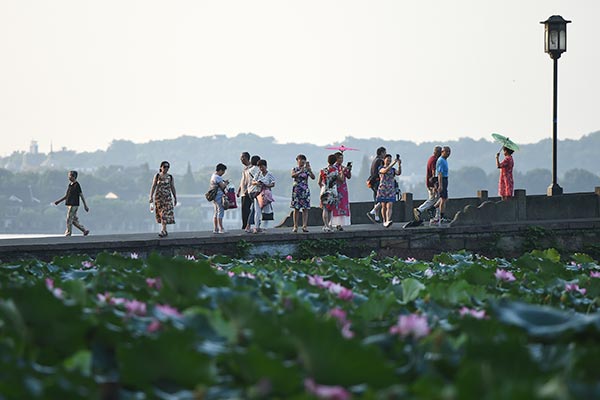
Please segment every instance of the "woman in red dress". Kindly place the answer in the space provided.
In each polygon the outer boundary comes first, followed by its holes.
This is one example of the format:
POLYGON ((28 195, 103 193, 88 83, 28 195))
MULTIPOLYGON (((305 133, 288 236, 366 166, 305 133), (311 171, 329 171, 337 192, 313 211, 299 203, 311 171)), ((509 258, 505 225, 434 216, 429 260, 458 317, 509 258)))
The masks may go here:
POLYGON ((512 156, 514 151, 506 147, 503 147, 504 160, 501 163, 499 160, 500 153, 496 153, 496 162, 497 168, 501 169, 500 174, 498 188, 499 196, 501 196, 502 200, 508 200, 508 198, 513 197, 514 185, 513 176, 513 172, 514 162, 512 156))

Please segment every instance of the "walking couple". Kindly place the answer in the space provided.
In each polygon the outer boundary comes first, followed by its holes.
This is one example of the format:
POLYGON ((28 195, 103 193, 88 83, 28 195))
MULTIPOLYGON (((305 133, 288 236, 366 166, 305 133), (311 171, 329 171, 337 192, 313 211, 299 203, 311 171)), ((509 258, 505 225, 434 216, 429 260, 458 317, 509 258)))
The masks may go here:
POLYGON ((427 162, 426 173, 426 185, 428 192, 428 197, 426 201, 417 208, 413 210, 414 216, 414 220, 411 226, 417 226, 422 224, 425 212, 429 212, 430 224, 450 223, 452 221, 445 216, 445 210, 448 197, 448 173, 449 171, 447 159, 451 155, 451 150, 449 146, 435 146, 432 155, 427 162), (435 214, 433 214, 432 210, 435 210, 435 214))

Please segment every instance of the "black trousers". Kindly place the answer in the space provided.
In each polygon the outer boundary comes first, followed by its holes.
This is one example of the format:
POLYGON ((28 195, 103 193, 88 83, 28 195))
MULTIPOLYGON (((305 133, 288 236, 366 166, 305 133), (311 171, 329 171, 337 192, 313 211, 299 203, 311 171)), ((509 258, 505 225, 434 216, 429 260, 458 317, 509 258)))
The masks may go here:
POLYGON ((373 191, 373 198, 374 204, 377 204, 377 199, 376 201, 377 195, 377 194, 379 186, 380 181, 378 181, 372 186, 371 190, 373 191))
POLYGON ((252 202, 252 201, 249 195, 246 195, 241 197, 241 203, 242 225, 242 229, 244 229, 247 227, 248 219, 249 219, 252 202))

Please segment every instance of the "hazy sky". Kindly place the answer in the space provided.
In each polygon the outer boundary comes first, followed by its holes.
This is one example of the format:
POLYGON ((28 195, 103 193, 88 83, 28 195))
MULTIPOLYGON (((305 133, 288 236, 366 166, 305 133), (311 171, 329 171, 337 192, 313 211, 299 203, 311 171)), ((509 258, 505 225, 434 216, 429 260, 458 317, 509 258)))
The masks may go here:
POLYGON ((525 144, 551 137, 552 61, 543 51, 543 20, 556 13, 574 22, 568 26, 568 50, 559 61, 559 138, 575 138, 600 129, 600 23, 600 0, 493 1, 473 0, 404 1, 400 0, 217 0, 163 1, 141 0, 0 0, 0 155, 27 149, 32 138, 39 141, 41 151, 48 152, 51 140, 55 149, 63 146, 77 150, 105 149, 112 139, 126 139, 138 142, 189 135, 237 134, 244 131, 274 137, 281 142, 331 143, 347 136, 423 141, 489 137, 491 132, 499 132, 525 144))

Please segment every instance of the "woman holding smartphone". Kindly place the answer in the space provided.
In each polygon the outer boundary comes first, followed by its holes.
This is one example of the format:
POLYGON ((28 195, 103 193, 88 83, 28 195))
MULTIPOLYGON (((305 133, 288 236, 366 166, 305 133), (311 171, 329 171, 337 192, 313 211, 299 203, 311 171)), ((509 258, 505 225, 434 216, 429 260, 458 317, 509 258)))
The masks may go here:
POLYGON ((386 228, 392 225, 392 217, 393 205, 396 200, 395 177, 396 176, 401 174, 401 161, 397 153, 396 158, 393 162, 391 154, 387 154, 384 158, 384 162, 383 167, 379 170, 380 178, 380 184, 377 193, 376 201, 382 204, 382 216, 384 220, 383 225, 386 228), (397 169, 394 167, 397 163, 397 169))
POLYGON ((310 191, 308 183, 308 179, 315 179, 315 176, 311 168, 310 164, 307 160, 305 155, 299 154, 296 158, 297 166, 292 169, 291 176, 294 180, 292 190, 292 197, 290 206, 293 210, 293 227, 292 232, 296 233, 298 231, 299 213, 302 212, 302 232, 308 232, 307 224, 310 207, 310 191))
POLYGON ((343 165, 344 157, 342 152, 337 152, 335 155, 337 159, 335 166, 338 170, 341 181, 337 186, 338 194, 338 202, 336 206, 333 210, 331 225, 338 230, 343 230, 343 226, 347 226, 351 225, 351 218, 349 202, 349 194, 346 180, 351 178, 352 162, 348 162, 346 166, 343 165))

